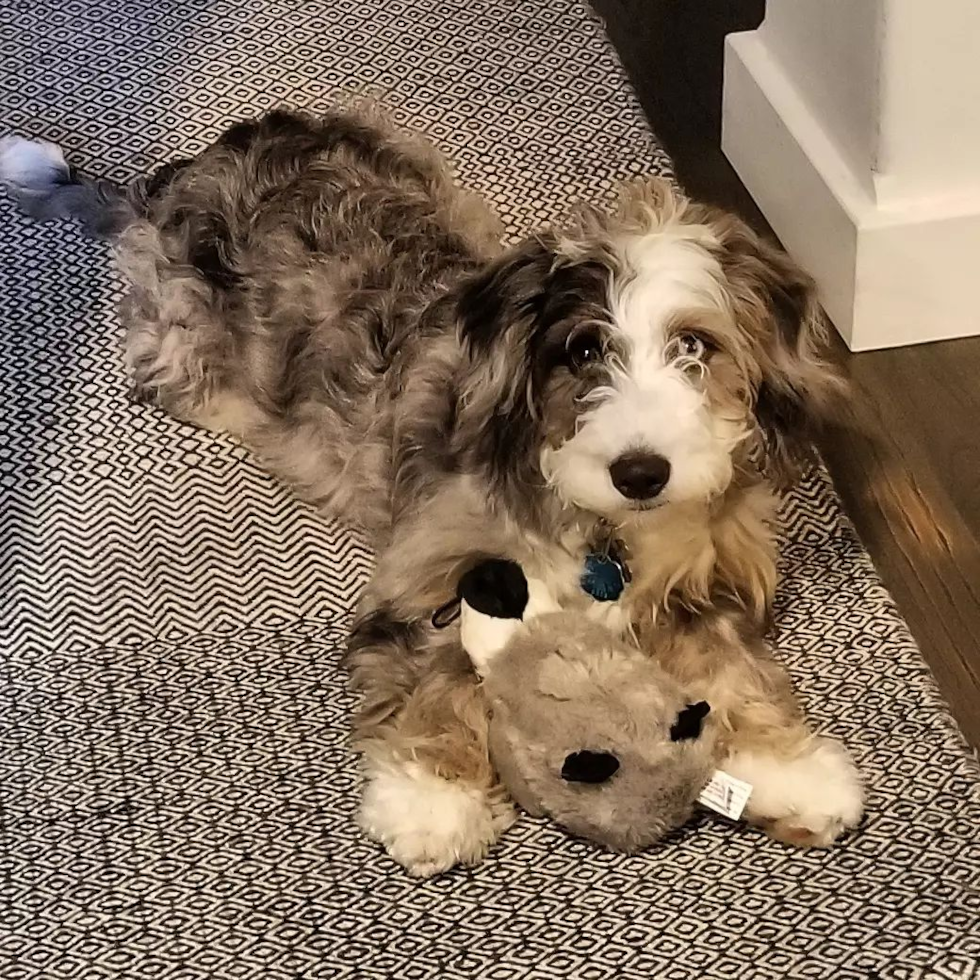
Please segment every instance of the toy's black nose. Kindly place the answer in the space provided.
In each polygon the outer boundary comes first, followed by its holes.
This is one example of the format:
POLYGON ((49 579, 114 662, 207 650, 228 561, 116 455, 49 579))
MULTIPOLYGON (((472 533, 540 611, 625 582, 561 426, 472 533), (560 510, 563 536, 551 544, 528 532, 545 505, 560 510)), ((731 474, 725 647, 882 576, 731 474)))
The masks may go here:
POLYGON ((701 733, 703 721, 710 711, 710 705, 703 700, 694 704, 688 705, 680 711, 670 730, 671 741, 679 741, 698 738, 701 733))
POLYGON ((563 779, 570 782, 580 782, 592 784, 603 783, 612 777, 620 767, 620 761, 613 755, 606 752, 596 752, 584 750, 570 754, 565 758, 561 774, 563 779))
POLYGON ((608 468, 613 485, 624 497, 634 500, 645 500, 655 498, 663 489, 669 480, 671 469, 669 461, 658 454, 642 452, 630 452, 619 457, 608 468))

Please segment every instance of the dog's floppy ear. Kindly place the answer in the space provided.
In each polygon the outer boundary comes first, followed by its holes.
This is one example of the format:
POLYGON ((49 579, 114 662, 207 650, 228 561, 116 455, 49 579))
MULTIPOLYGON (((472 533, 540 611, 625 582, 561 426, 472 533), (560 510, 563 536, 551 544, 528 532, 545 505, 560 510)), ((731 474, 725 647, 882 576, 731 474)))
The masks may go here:
POLYGON ((782 250, 767 242, 732 215, 716 216, 710 223, 721 243, 720 260, 728 282, 739 327, 747 335, 757 367, 755 411, 767 472, 780 483, 797 476, 801 464, 812 458, 814 437, 824 425, 838 417, 845 402, 846 386, 840 374, 821 356, 827 340, 827 323, 819 302, 813 280, 782 250))
POLYGON ((555 244, 541 236, 527 240, 503 254, 466 283, 459 296, 457 307, 460 340, 471 356, 485 355, 501 342, 519 343, 525 338, 521 336, 540 311, 556 259, 555 244))
POLYGON ((533 385, 535 335, 550 286, 556 255, 544 240, 535 238, 514 247, 464 284, 457 298, 456 317, 463 358, 456 425, 457 448, 484 469, 491 481, 506 488, 523 487, 541 481, 533 468, 538 431, 533 385))
POLYGON ((567 356, 565 342, 570 324, 601 316, 608 286, 608 269, 592 257, 566 254, 556 234, 544 231, 508 251, 462 285, 455 299, 457 328, 463 354, 458 382, 455 446, 457 453, 483 471, 492 483, 509 495, 511 507, 525 511, 536 506, 530 489, 544 485, 539 466, 539 449, 543 437, 542 408, 547 381, 555 367, 567 356))

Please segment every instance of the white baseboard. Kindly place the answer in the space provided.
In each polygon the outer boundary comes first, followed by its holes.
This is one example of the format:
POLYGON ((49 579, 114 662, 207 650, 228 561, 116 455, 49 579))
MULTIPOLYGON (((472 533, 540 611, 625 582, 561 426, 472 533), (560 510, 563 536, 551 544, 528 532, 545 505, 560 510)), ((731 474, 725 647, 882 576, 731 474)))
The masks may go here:
POLYGON ((980 182, 975 195, 952 202, 906 201, 883 210, 875 201, 870 185, 862 185, 755 31, 729 36, 726 48, 722 148, 785 247, 818 280, 825 309, 851 350, 870 350, 980 334, 980 182))

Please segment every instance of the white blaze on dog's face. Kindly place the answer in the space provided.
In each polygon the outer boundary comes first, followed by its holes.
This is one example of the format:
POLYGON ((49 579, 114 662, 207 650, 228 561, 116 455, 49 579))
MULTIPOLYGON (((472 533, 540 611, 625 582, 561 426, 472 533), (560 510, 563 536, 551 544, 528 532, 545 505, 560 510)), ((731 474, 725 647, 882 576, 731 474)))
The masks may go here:
POLYGON ((816 353, 823 338, 823 322, 812 282, 785 254, 762 241, 738 218, 685 200, 659 181, 629 187, 616 214, 586 208, 567 232, 535 236, 509 252, 472 280, 459 299, 460 331, 468 356, 457 399, 456 445, 471 465, 508 494, 511 508, 530 510, 542 480, 565 504, 615 521, 671 503, 705 502, 722 493, 753 455, 774 478, 790 477, 809 446, 809 424, 829 415, 842 385, 816 353))
POLYGON ((677 224, 648 233, 625 236, 615 243, 619 267, 609 276, 609 320, 599 337, 609 369, 609 380, 586 394, 574 437, 542 452, 543 469, 552 486, 568 502, 606 516, 656 507, 665 503, 707 499, 726 490, 733 473, 732 452, 748 434, 745 412, 710 395, 711 360, 720 352, 707 325, 730 317, 721 265, 709 248, 718 244, 707 226, 677 224))

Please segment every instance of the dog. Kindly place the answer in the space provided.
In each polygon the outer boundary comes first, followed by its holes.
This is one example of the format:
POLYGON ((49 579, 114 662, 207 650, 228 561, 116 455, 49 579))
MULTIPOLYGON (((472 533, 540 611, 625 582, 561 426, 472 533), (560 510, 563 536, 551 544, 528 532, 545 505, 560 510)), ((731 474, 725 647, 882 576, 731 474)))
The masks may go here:
POLYGON ((825 329, 812 280, 736 217, 687 199, 663 180, 632 181, 612 210, 583 204, 565 222, 504 249, 497 220, 481 199, 458 188, 435 149, 363 109, 313 116, 279 110, 233 125, 197 158, 173 161, 125 188, 75 172, 53 145, 9 136, 0 146, 0 179, 24 209, 40 219, 74 216, 90 234, 110 238, 129 287, 121 312, 134 395, 184 421, 238 437, 271 471, 326 514, 364 528, 377 548, 377 566, 356 613, 346 658, 361 702, 353 727, 366 772, 360 823, 408 872, 421 877, 480 860, 515 816, 488 758, 486 706, 457 635, 429 623, 466 568, 487 557, 506 556, 546 583, 561 602, 575 602, 586 556, 615 542, 633 576, 624 596, 636 640, 711 709, 725 743, 724 769, 754 785, 746 817, 774 837, 797 845, 828 846, 862 817, 862 783, 846 750, 807 727, 787 676, 763 643, 775 587, 775 485, 793 479, 809 455, 813 428, 833 416, 843 383, 820 355, 825 329))

